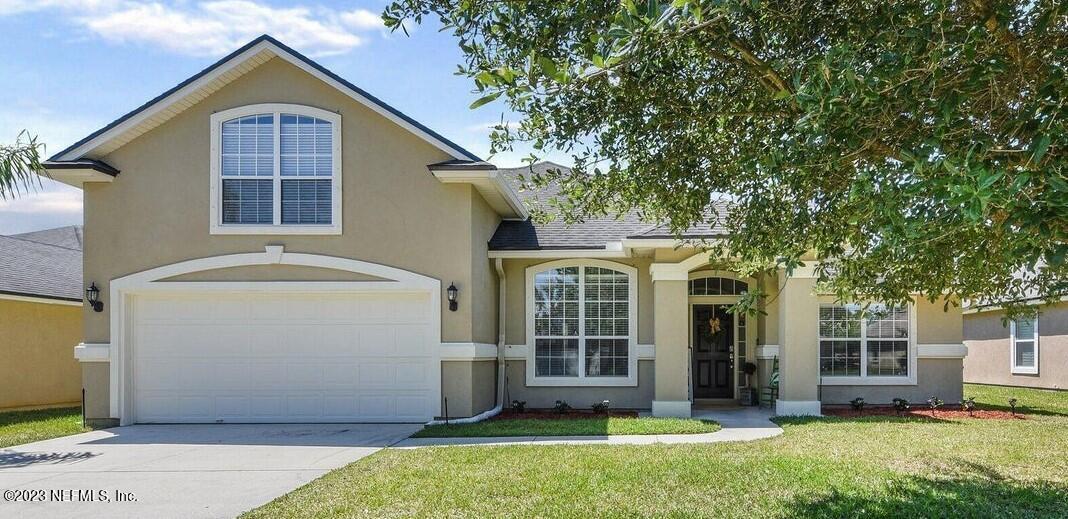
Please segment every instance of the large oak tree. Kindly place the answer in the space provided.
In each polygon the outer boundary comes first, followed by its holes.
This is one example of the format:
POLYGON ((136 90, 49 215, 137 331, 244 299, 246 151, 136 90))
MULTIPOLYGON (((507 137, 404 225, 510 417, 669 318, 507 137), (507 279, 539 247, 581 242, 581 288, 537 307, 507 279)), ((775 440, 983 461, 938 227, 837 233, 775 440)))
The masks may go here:
POLYGON ((561 0, 396 0, 383 13, 387 24, 395 29, 433 17, 454 34, 467 59, 458 72, 472 77, 480 96, 474 107, 499 99, 521 116, 518 127, 502 124, 491 134, 495 152, 525 141, 538 150, 564 149, 574 155, 575 169, 553 175, 565 188, 557 209, 561 218, 576 219, 637 209, 650 219, 668 221, 677 232, 708 219, 723 219, 732 233, 721 243, 732 255, 721 260, 746 273, 796 266, 811 253, 829 288, 842 297, 901 301, 913 292, 953 295, 966 300, 1003 301, 1038 295, 1051 300, 1067 290, 1068 180, 1065 167, 1068 120, 1068 17, 1059 1, 832 1, 680 0, 660 2, 561 0), (728 215, 707 211, 715 197, 734 203, 728 215))

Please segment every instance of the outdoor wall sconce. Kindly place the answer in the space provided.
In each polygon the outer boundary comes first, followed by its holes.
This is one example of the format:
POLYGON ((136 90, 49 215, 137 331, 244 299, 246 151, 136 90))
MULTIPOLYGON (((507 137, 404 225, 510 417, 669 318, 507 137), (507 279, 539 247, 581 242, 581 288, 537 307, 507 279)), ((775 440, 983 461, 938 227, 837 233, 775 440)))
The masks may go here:
POLYGON ((446 289, 447 295, 447 299, 449 303, 449 311, 456 311, 458 308, 458 304, 457 300, 458 294, 458 290, 454 283, 450 283, 450 286, 446 289))
POLYGON ((100 291, 93 282, 90 287, 86 289, 86 298, 88 302, 92 308, 95 312, 101 312, 103 309, 103 303, 99 301, 99 295, 100 291))

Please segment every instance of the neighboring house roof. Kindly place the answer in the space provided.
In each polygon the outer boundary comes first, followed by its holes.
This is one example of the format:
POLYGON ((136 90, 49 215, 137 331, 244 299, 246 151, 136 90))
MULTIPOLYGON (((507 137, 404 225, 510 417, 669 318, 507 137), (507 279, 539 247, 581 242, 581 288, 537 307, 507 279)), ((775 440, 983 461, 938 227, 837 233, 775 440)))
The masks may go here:
POLYGON ((72 249, 83 250, 83 228, 79 225, 75 225, 11 235, 10 237, 20 239, 72 249))
MULTIPOLYGON (((644 221, 637 212, 633 210, 623 215, 588 218, 583 221, 567 224, 561 217, 545 223, 526 220, 505 220, 501 222, 489 243, 489 250, 543 250, 606 249, 609 243, 629 239, 672 239, 677 238, 667 225, 644 221)), ((570 169, 551 162, 540 162, 530 166, 498 169, 515 185, 520 186, 534 174, 543 174, 550 170, 562 170, 566 172, 570 169)), ((727 232, 721 223, 726 215, 727 207, 725 203, 716 203, 718 217, 715 224, 702 223, 692 227, 682 234, 683 239, 698 239, 722 236, 727 232)), ((559 186, 552 183, 546 186, 521 191, 520 196, 527 205, 552 212, 548 202, 559 194, 559 186)))
MULTIPOLYGON (((283 59, 315 76, 439 148, 460 161, 481 161, 477 156, 437 133, 305 56, 267 35, 262 35, 202 71, 53 156, 48 169, 58 169, 58 163, 69 163, 89 156, 100 158, 142 134, 156 127, 263 63, 275 57, 283 59)), ((102 165, 98 160, 94 167, 102 165)))
POLYGON ((82 301, 82 233, 80 227, 65 227, 11 236, 0 236, 0 294, 72 301, 82 301))

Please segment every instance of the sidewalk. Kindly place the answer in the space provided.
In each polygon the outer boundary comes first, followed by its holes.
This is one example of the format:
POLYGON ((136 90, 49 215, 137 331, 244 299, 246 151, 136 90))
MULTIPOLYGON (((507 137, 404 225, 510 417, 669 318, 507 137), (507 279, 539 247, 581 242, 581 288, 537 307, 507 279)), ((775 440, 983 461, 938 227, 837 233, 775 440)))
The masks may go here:
POLYGON ((579 436, 542 436, 486 437, 420 438, 410 438, 402 440, 390 447, 396 448, 413 448, 435 446, 485 446, 508 445, 603 445, 692 444, 740 441, 750 441, 778 436, 783 432, 781 428, 769 420, 773 415, 772 411, 754 408, 732 408, 730 409, 693 409, 693 417, 716 421, 722 426, 721 430, 711 433, 699 434, 645 435, 579 436))

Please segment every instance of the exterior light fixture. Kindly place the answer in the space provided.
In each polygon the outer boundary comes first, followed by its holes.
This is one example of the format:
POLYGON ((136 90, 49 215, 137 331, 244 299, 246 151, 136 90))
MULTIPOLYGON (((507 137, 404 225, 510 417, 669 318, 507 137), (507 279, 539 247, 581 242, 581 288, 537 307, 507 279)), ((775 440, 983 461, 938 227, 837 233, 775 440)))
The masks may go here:
POLYGON ((446 289, 447 295, 447 299, 449 303, 449 311, 456 311, 458 308, 458 304, 457 300, 458 294, 458 290, 454 283, 450 283, 450 286, 446 289))
POLYGON ((88 302, 95 312, 101 312, 103 309, 103 303, 99 301, 99 297, 100 291, 93 282, 90 287, 86 289, 86 298, 88 302))

